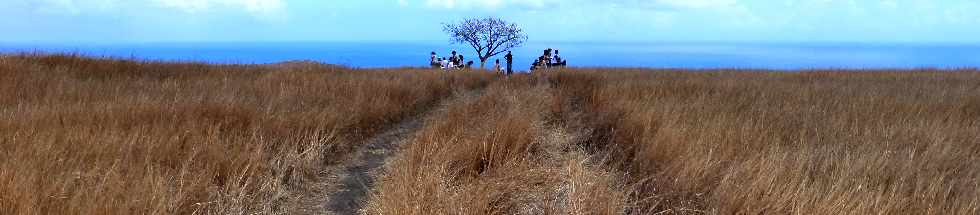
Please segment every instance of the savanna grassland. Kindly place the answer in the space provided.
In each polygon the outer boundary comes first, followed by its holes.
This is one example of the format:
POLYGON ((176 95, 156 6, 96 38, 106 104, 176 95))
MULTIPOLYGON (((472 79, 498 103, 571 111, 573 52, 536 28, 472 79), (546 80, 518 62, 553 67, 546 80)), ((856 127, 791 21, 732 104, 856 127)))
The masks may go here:
POLYGON ((804 71, 798 72, 738 71, 622 70, 606 72, 598 70, 579 70, 558 75, 559 85, 579 91, 572 96, 582 99, 587 114, 594 115, 600 131, 597 140, 585 145, 586 149, 606 156, 605 165, 626 173, 626 179, 632 187, 632 206, 641 213, 665 212, 687 214, 707 213, 720 214, 980 214, 980 73, 975 70, 942 71, 934 70, 890 71, 804 71))
POLYGON ((478 73, 436 74, 429 71, 406 69, 378 70, 356 70, 333 66, 299 62, 274 65, 211 65, 196 63, 168 63, 86 58, 68 55, 6 56, 0 59, 0 196, 0 214, 177 214, 204 213, 229 214, 289 212, 302 206, 290 204, 296 195, 305 195, 306 180, 314 177, 318 170, 351 150, 356 142, 377 132, 387 125, 427 108, 458 91, 482 88, 493 76, 478 73))
POLYGON ((333 180, 321 171, 340 164, 366 140, 409 118, 422 120, 379 172, 359 212, 371 214, 980 214, 980 72, 973 70, 824 70, 802 71, 617 69, 565 69, 503 77, 481 71, 447 72, 423 69, 356 69, 306 62, 259 65, 226 65, 88 58, 70 55, 6 55, 0 61, 0 214, 306 214, 329 213, 307 199, 312 195, 330 195, 319 188, 333 180))

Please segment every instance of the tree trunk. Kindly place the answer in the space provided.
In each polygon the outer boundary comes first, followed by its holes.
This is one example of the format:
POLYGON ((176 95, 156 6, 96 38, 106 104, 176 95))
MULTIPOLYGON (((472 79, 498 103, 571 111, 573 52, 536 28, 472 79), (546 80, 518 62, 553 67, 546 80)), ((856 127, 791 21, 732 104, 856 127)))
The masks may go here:
POLYGON ((490 58, 490 56, 485 56, 487 57, 480 56, 480 69, 483 70, 485 69, 485 65, 486 63, 490 58))

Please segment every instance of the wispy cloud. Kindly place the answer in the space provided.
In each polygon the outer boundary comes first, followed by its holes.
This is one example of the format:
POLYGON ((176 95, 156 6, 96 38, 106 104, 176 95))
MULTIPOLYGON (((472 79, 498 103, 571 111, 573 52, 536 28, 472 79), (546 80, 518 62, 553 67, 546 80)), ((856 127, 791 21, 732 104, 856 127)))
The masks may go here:
MULTIPOLYGON (((544 7, 548 5, 560 3, 562 1, 556 0, 424 0, 425 5, 432 8, 453 9, 497 9, 514 6, 524 7, 539 8, 544 7)), ((399 3, 405 5, 411 4, 414 1, 403 0, 399 0, 399 3)))
POLYGON ((8 0, 11 2, 5 2, 6 6, 16 9, 25 9, 45 14, 76 15, 88 13, 102 13, 120 10, 140 10, 152 8, 157 8, 174 10, 185 13, 198 13, 209 12, 213 10, 237 10, 249 13, 255 16, 269 18, 275 16, 283 15, 286 10, 286 4, 285 0, 134 0, 130 1, 116 0, 8 0))
POLYGON ((660 9, 695 9, 718 8, 730 7, 738 5, 737 0, 611 0, 606 2, 620 5, 622 6, 660 9))
POLYGON ((17 10, 27 11, 44 14, 71 15, 75 15, 91 11, 107 11, 113 9, 119 2, 119 0, 8 0, 1 4, 0 3, 0 8, 5 8, 17 10))
POLYGON ((0 28, 11 29, 0 35, 0 40, 27 40, 83 37, 101 40, 118 37, 121 32, 141 40, 169 40, 173 38, 258 40, 267 38, 313 40, 323 39, 355 40, 367 38, 378 40, 393 38, 391 32, 397 32, 399 39, 429 39, 441 36, 438 26, 432 24, 470 16, 498 16, 521 24, 538 35, 555 40, 756 40, 770 39, 794 40, 892 40, 896 41, 933 40, 941 41, 950 40, 977 41, 975 25, 980 24, 980 2, 973 0, 0 0, 0 28))
POLYGON ((193 13, 205 11, 216 8, 229 8, 242 9, 250 13, 264 16, 273 15, 284 12, 286 3, 282 0, 152 0, 156 4, 164 7, 176 9, 189 13, 193 13))
POLYGON ((604 1, 586 0, 418 0, 414 1, 408 0, 397 0, 399 5, 408 5, 421 2, 426 6, 431 8, 450 9, 497 9, 509 7, 542 8, 562 6, 601 5, 614 5, 626 7, 664 9, 697 9, 727 7, 737 5, 737 0, 608 0, 604 1))

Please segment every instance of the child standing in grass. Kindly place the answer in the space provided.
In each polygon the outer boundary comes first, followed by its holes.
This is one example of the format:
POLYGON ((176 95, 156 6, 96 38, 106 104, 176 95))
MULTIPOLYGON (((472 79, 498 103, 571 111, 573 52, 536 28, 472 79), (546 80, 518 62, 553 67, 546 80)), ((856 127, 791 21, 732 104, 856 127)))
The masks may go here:
POLYGON ((494 68, 494 72, 500 73, 504 72, 502 70, 501 64, 499 59, 496 59, 495 61, 494 68))
POLYGON ((453 60, 457 57, 452 57, 448 60, 447 61, 447 65, 445 69, 449 70, 451 69, 455 69, 456 65, 455 60, 453 60))
POLYGON ((460 54, 457 59, 457 60, 456 64, 459 69, 463 69, 465 67, 464 64, 465 61, 463 60, 465 59, 463 55, 461 54, 460 54))

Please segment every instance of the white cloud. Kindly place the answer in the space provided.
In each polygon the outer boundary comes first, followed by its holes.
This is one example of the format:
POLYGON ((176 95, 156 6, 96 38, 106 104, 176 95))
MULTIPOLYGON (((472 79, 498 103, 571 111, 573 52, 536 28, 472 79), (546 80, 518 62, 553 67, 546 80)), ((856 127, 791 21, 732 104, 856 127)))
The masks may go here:
POLYGON ((947 8, 944 12, 945 20, 950 23, 961 24, 969 24, 980 23, 980 14, 977 13, 978 9, 980 9, 980 4, 976 3, 967 3, 954 8, 947 8))
MULTIPOLYGON (((424 5, 431 8, 452 9, 497 9, 507 7, 541 8, 562 6, 566 5, 579 6, 586 5, 609 6, 613 6, 635 8, 672 9, 695 9, 716 8, 729 7, 737 5, 737 0, 610 0, 604 1, 582 0, 424 0, 424 5)), ((397 0, 398 4, 403 6, 411 4, 411 0, 397 0)), ((418 2, 423 0, 415 0, 418 2)))
POLYGON ((724 7, 733 6, 737 4, 737 0, 658 0, 659 3, 669 5, 676 7, 697 8, 720 7, 724 7))
POLYGON ((728 7, 737 5, 737 0, 655 0, 651 1, 635 0, 630 0, 632 1, 627 1, 635 4, 639 4, 650 7, 659 8, 687 9, 693 9, 716 8, 728 7))
MULTIPOLYGON (((489 9, 496 9, 511 6, 516 6, 536 8, 540 8, 550 4, 556 4, 562 1, 558 0, 425 0, 425 5, 432 8, 455 9, 461 8, 464 9, 480 8, 489 9)), ((408 5, 410 1, 404 0, 399 0, 399 3, 403 5, 408 5)))
POLYGON ((104 11, 113 9, 119 0, 32 0, 12 0, 9 2, 5 2, 6 6, 13 7, 27 8, 31 11, 46 14, 75 15, 88 11, 104 11))
POLYGON ((46 14, 77 15, 85 13, 98 13, 122 10, 130 10, 150 8, 159 8, 175 10, 187 13, 198 13, 221 9, 242 11, 258 17, 267 18, 271 18, 285 14, 286 5, 285 0, 134 0, 130 1, 116 0, 11 0, 5 3, 9 7, 18 7, 25 8, 31 11, 46 14))
POLYGON ((255 15, 266 16, 273 16, 284 12, 285 6, 285 2, 282 0, 152 0, 158 5, 163 7, 176 9, 190 13, 195 13, 209 10, 217 8, 232 8, 243 9, 246 11, 255 15))
POLYGON ((892 9, 897 9, 898 7, 898 3, 894 0, 881 0, 880 3, 881 6, 885 8, 892 9))
POLYGON ((156 4, 164 7, 171 8, 190 13, 194 13, 206 10, 211 8, 210 1, 206 0, 154 0, 156 4))

